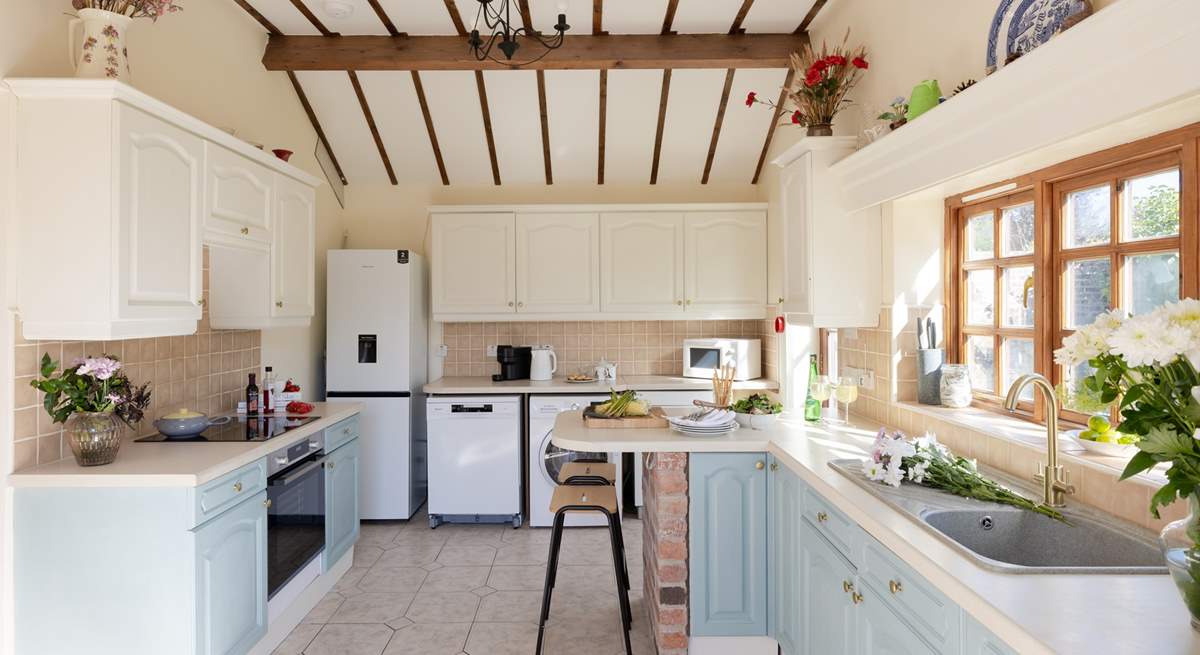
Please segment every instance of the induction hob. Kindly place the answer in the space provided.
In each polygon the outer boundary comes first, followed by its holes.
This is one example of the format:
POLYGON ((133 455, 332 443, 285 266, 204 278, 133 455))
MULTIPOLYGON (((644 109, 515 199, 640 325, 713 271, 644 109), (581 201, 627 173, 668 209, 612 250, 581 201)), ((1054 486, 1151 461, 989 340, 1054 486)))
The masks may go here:
POLYGON ((244 415, 238 415, 226 424, 211 426, 200 434, 188 437, 171 437, 161 434, 157 434, 137 439, 137 442, 191 443, 200 442, 257 442, 266 441, 319 419, 319 416, 288 416, 288 415, 248 417, 244 415))

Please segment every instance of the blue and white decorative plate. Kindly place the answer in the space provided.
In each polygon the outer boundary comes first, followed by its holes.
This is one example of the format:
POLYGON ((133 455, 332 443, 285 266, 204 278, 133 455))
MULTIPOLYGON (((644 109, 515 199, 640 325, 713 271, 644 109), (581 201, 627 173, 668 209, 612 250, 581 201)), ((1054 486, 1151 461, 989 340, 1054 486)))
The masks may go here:
POLYGON ((1012 55, 1024 55, 1046 42, 1063 29, 1064 23, 1082 14, 1086 16, 1092 12, 1089 0, 1001 0, 990 27, 986 60, 987 70, 989 74, 1004 66, 1012 55))

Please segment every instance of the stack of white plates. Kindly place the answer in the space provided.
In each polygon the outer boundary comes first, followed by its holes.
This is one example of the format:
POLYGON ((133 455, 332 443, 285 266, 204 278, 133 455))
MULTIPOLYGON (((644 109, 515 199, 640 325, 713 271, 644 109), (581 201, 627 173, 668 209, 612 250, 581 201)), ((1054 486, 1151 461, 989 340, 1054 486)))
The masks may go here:
POLYGON ((672 430, 691 436, 718 436, 727 434, 739 428, 734 412, 726 410, 718 410, 709 413, 697 419, 692 419, 688 417, 669 417, 668 421, 672 430))

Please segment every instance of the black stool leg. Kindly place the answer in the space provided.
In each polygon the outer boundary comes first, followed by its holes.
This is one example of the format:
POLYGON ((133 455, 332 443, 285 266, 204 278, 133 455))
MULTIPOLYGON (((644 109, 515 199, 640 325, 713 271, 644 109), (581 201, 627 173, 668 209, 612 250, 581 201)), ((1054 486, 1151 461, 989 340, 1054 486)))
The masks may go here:
POLYGON ((560 510, 556 515, 552 530, 552 537, 544 587, 535 655, 541 655, 543 647, 545 624, 549 617, 552 590, 555 584, 556 575, 563 528, 565 520, 565 512, 560 510))
POLYGON ((630 639, 630 630, 632 622, 632 613, 628 594, 628 590, 623 582, 624 570, 623 553, 619 547, 620 539, 619 533, 620 529, 620 524, 618 519, 614 514, 604 511, 609 523, 611 543, 614 559, 614 566, 616 577, 616 583, 620 606, 625 650, 626 655, 632 655, 632 651, 630 639))
POLYGON ((617 526, 615 534, 618 541, 618 545, 621 555, 623 577, 622 581, 627 591, 631 589, 629 572, 628 571, 628 562, 626 558, 626 554, 622 528, 620 519, 618 515, 617 522, 617 526))

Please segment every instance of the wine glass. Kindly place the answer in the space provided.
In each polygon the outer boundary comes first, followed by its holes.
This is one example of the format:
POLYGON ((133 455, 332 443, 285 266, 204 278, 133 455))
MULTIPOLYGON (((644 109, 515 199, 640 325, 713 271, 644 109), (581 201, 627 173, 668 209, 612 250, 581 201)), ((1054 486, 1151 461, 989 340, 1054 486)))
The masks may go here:
MULTIPOLYGON (((825 375, 820 375, 810 381, 809 390, 811 397, 817 401, 823 406, 832 396, 832 389, 829 376, 825 375)), ((823 416, 821 422, 825 421, 823 416)))
POLYGON ((856 401, 859 394, 858 379, 851 377, 841 377, 836 388, 835 396, 838 402, 845 405, 846 410, 845 419, 845 423, 849 423, 850 404, 856 401))

